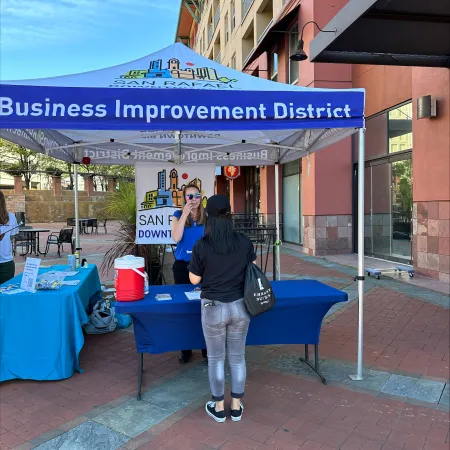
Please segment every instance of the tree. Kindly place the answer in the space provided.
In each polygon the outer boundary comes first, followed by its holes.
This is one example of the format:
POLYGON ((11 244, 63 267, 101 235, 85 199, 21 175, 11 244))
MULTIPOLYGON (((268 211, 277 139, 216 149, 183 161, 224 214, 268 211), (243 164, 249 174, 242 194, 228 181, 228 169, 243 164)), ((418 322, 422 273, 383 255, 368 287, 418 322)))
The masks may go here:
POLYGON ((70 182, 69 183, 69 187, 68 185, 69 190, 73 190, 74 188, 73 168, 73 164, 69 162, 66 162, 66 168, 69 173, 70 182))
POLYGON ((8 141, 2 139, 0 142, 0 166, 8 173, 14 176, 19 175, 23 175, 25 182, 25 188, 30 190, 31 184, 31 179, 34 171, 38 170, 40 163, 40 155, 36 152, 14 144, 8 141))

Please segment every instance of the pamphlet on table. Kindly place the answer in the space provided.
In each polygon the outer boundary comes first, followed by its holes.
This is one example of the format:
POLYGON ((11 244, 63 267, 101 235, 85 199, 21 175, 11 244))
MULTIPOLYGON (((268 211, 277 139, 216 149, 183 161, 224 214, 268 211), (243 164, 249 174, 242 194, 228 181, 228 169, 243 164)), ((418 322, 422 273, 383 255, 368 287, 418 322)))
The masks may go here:
POLYGON ((185 292, 185 294, 189 301, 190 300, 201 300, 201 291, 197 291, 196 290, 189 292, 185 292))

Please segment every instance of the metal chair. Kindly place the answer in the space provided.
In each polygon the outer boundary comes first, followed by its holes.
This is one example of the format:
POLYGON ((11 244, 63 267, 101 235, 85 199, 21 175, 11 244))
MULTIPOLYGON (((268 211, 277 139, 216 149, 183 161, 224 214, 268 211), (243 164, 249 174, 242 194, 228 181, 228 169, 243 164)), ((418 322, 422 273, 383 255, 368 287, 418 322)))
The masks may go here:
MULTIPOLYGON (((25 256, 29 252, 30 248, 33 249, 34 243, 30 233, 28 233, 25 231, 20 231, 15 235, 13 237, 13 255, 15 256, 17 253, 17 249, 18 247, 22 248, 22 253, 20 253, 20 256, 25 256), (27 248, 25 252, 23 252, 23 248, 27 248)), ((32 226, 23 226, 22 229, 32 229, 32 226)))
MULTIPOLYGON (((99 220, 97 219, 91 219, 93 220, 92 233, 95 227, 95 233, 98 234, 99 220)), ((105 234, 107 234, 107 220, 109 219, 104 219, 103 222, 103 224, 101 225, 104 229, 105 234)), ((100 222, 102 222, 101 219, 100 222)))
POLYGON ((59 233, 52 233, 48 236, 45 251, 45 255, 47 255, 49 250, 50 245, 57 245, 58 251, 58 257, 61 257, 61 250, 64 251, 63 244, 67 243, 71 245, 71 249, 72 255, 74 252, 73 229, 72 227, 66 227, 61 229, 59 233))
POLYGON ((91 234, 94 234, 94 228, 97 235, 98 233, 98 220, 96 219, 89 219, 88 224, 87 226, 91 228, 91 234))

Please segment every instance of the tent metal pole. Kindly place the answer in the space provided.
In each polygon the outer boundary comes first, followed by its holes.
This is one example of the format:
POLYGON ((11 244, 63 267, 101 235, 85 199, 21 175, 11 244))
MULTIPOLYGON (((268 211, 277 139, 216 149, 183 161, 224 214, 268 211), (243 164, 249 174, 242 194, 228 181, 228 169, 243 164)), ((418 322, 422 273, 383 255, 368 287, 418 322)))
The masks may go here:
POLYGON ((275 277, 276 281, 281 279, 280 256, 280 216, 279 193, 279 164, 278 161, 275 165, 275 195, 276 217, 276 231, 275 254, 274 253, 275 260, 275 266, 276 272, 275 277))
POLYGON ((356 279, 358 283, 358 296, 359 300, 358 309, 358 335, 357 374, 349 376, 353 381, 363 380, 363 324, 364 302, 364 217, 364 201, 365 195, 364 191, 365 185, 364 174, 365 168, 365 144, 364 137, 365 131, 362 127, 359 131, 358 167, 358 275, 356 279))
POLYGON ((79 215, 78 192, 78 163, 74 162, 74 192, 75 214, 75 250, 77 251, 81 250, 80 245, 80 238, 79 219, 79 215))

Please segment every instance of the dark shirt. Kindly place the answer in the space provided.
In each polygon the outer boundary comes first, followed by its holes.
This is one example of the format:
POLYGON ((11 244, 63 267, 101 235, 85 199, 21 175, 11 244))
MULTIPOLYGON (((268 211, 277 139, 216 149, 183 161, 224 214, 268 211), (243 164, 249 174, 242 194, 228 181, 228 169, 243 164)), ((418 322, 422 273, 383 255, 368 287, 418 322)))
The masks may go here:
POLYGON ((215 300, 223 302, 231 302, 243 298, 246 268, 248 264, 256 260, 256 256, 253 245, 247 237, 238 233, 239 245, 235 251, 225 255, 221 255, 213 252, 212 248, 206 243, 204 239, 201 239, 194 245, 188 270, 195 275, 202 277, 201 286, 201 297, 210 300, 215 300))

